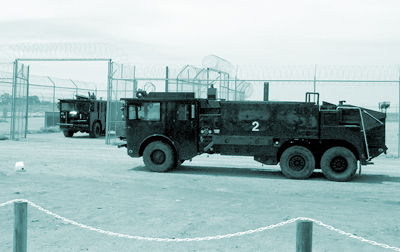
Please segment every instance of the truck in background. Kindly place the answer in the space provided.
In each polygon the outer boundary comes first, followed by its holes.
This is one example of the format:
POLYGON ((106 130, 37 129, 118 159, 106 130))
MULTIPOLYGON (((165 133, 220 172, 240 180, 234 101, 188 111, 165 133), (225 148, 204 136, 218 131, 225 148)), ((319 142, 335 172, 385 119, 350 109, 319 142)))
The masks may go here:
POLYGON ((65 137, 71 137, 77 132, 89 133, 91 138, 95 138, 99 137, 105 133, 106 125, 106 115, 107 101, 97 100, 95 95, 89 93, 88 97, 77 95, 75 99, 59 99, 60 120, 59 124, 60 128, 63 132, 65 137))
POLYGON ((145 164, 151 171, 164 172, 176 167, 185 161, 203 153, 242 156, 253 156, 255 160, 267 165, 280 164, 281 170, 286 177, 294 179, 307 179, 315 169, 321 169, 327 179, 335 181, 350 181, 356 173, 358 166, 373 164, 371 160, 387 150, 385 143, 385 113, 345 104, 343 100, 337 105, 325 102, 319 105, 319 93, 306 93, 306 102, 257 101, 232 101, 216 100, 214 96, 207 99, 196 99, 193 93, 150 93, 146 95, 140 94, 137 98, 123 98, 123 117, 125 121, 125 134, 121 139, 126 139, 126 144, 120 145, 127 148, 127 154, 132 157, 142 157, 145 164), (312 97, 316 98, 314 102, 310 101, 312 97))

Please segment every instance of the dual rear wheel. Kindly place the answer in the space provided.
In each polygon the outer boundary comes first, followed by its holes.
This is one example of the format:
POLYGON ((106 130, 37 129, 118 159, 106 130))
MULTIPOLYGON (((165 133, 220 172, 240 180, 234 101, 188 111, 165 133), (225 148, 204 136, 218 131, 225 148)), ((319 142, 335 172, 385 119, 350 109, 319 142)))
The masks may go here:
POLYGON ((335 181, 343 182, 351 180, 354 176, 356 172, 357 168, 357 160, 354 154, 348 149, 344 147, 332 147, 323 154, 321 158, 321 167, 322 171, 326 178, 330 180, 335 181))
MULTIPOLYGON (((334 181, 338 181, 342 182, 351 180, 355 174, 357 169, 357 160, 354 154, 348 149, 344 147, 332 147, 323 154, 321 158, 320 165, 323 173, 327 179, 334 181)), ((301 146, 292 146, 284 151, 280 159, 281 172, 287 177, 294 179, 306 179, 312 174, 315 168, 315 159, 313 154, 308 148, 301 146)))
POLYGON ((305 147, 301 146, 292 146, 285 150, 282 155, 280 161, 280 165, 282 173, 287 177, 293 179, 305 179, 309 177, 313 173, 315 166, 315 160, 314 156, 310 150, 305 147))

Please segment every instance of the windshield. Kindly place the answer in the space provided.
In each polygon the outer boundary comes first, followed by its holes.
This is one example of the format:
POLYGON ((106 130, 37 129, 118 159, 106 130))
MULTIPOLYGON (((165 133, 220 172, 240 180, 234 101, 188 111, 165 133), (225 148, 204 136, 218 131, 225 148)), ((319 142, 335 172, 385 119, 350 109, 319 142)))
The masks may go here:
POLYGON ((72 103, 66 102, 68 103, 61 103, 60 106, 61 106, 60 110, 63 111, 88 111, 89 109, 89 103, 83 102, 76 102, 72 103))

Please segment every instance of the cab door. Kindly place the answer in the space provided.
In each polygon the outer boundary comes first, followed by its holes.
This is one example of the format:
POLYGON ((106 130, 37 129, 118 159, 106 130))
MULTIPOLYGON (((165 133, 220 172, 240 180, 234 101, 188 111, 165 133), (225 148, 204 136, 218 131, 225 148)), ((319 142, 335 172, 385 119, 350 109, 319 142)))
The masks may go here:
POLYGON ((158 101, 135 100, 131 102, 127 102, 125 109, 127 109, 125 116, 126 120, 126 127, 125 132, 127 139, 128 156, 136 157, 140 156, 139 149, 144 140, 149 137, 155 135, 165 135, 165 125, 164 106, 158 101))
POLYGON ((172 139, 177 147, 179 155, 179 160, 187 160, 197 155, 198 153, 198 113, 197 114, 198 106, 197 101, 180 101, 172 102, 172 101, 167 103, 167 122, 166 129, 167 133, 172 139))

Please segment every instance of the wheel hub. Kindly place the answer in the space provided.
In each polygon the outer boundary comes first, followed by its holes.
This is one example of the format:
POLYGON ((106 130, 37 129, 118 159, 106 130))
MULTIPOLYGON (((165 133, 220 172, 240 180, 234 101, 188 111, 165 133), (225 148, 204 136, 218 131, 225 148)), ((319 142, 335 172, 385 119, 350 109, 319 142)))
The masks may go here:
POLYGON ((340 156, 333 158, 331 162, 330 161, 330 166, 333 171, 337 173, 341 173, 345 171, 347 171, 346 170, 348 166, 347 160, 343 157, 340 156))
POLYGON ((305 159, 302 156, 298 155, 294 155, 296 156, 292 156, 289 160, 289 167, 293 170, 298 171, 302 171, 300 170, 304 169, 306 163, 305 159))
POLYGON ((160 150, 154 150, 151 155, 151 158, 152 162, 159 165, 159 164, 163 164, 165 161, 166 157, 164 152, 160 150))

